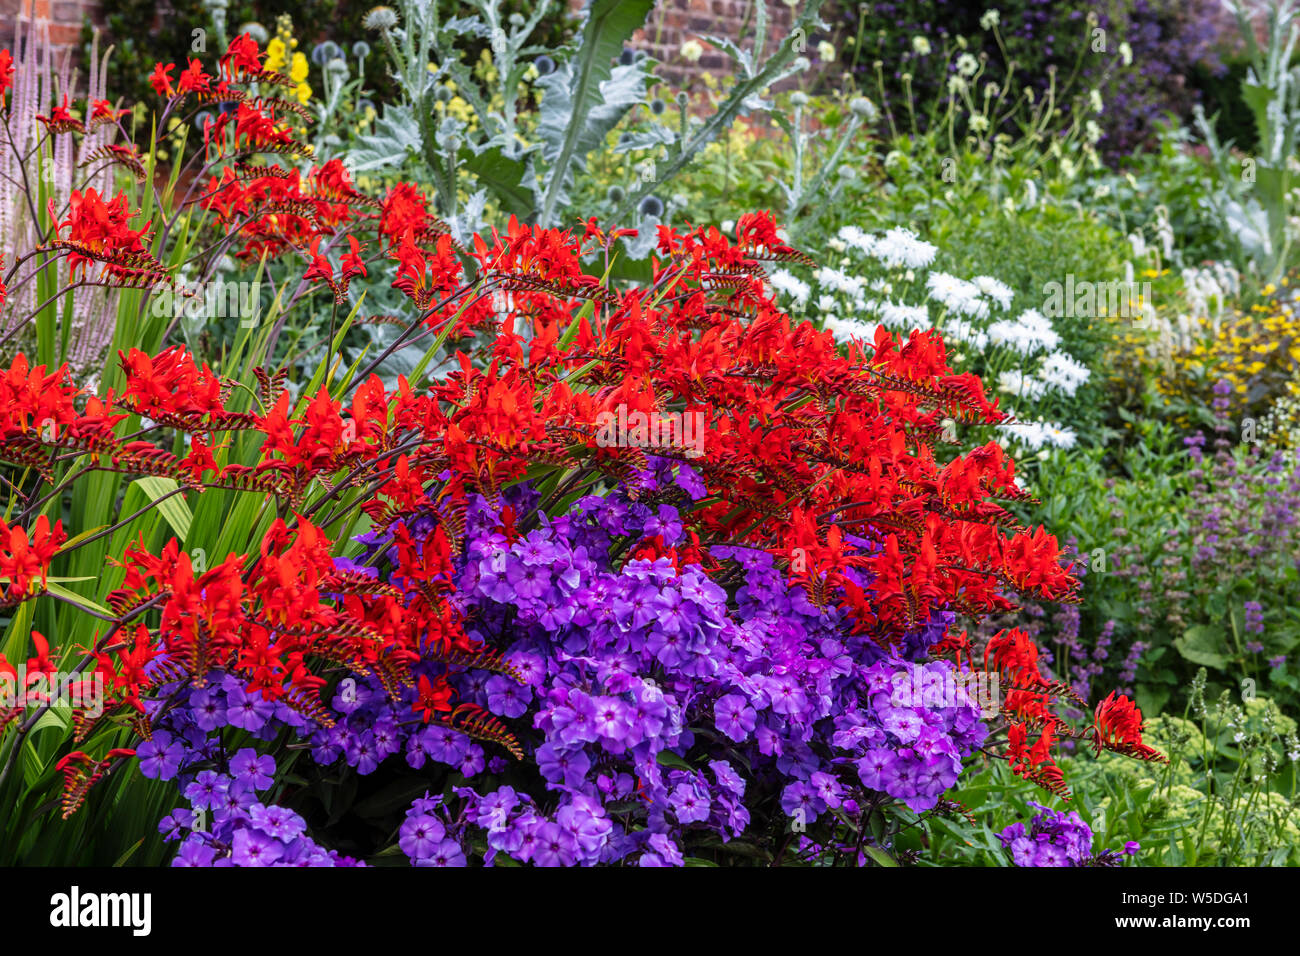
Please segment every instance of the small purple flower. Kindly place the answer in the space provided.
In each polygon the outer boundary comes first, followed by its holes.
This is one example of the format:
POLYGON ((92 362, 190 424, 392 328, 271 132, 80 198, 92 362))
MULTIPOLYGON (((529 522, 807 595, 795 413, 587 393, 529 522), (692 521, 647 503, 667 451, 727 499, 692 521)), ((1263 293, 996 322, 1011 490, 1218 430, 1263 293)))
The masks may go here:
POLYGON ((226 720, 231 726, 253 732, 260 731, 274 712, 274 704, 266 699, 259 693, 250 694, 238 688, 227 694, 227 709, 226 720))
POLYGON ((184 795, 194 809, 210 809, 218 806, 229 788, 230 778, 224 776, 213 771, 202 771, 186 789, 184 795))
POLYGON ((250 785, 256 790, 265 790, 273 784, 276 767, 274 758, 268 755, 260 755, 252 748, 242 748, 231 761, 231 772, 236 779, 242 780, 250 785))
POLYGON ((416 866, 439 867, 465 867, 467 863, 464 853, 460 846, 456 841, 448 839, 442 841, 432 848, 428 855, 416 861, 416 866))
POLYGON ((235 832, 232 849, 232 859, 237 866, 255 867, 272 865, 282 856, 284 848, 278 841, 257 830, 249 829, 240 829, 235 832))
POLYGON ((190 838, 183 843, 177 855, 172 862, 172 867, 209 867, 213 865, 216 852, 208 843, 200 838, 190 838))
POLYGON ((151 779, 169 780, 177 774, 186 755, 186 749, 181 741, 174 741, 171 735, 164 731, 156 731, 149 740, 145 741, 136 749, 142 775, 151 779))
POLYGON ((249 817, 253 826, 274 839, 286 842, 294 840, 305 832, 306 825, 302 817, 287 808, 277 806, 267 807, 257 804, 250 808, 249 817))
POLYGON ((718 699, 714 706, 715 722, 716 728, 738 743, 745 741, 754 730, 756 725, 756 712, 740 695, 730 694, 718 699))
POLYGON ((706 794, 701 792, 699 788, 692 782, 687 781, 678 785, 671 794, 670 801, 677 816, 678 821, 684 824, 689 823, 706 821, 710 814, 710 802, 706 794))
POLYGON ((445 827, 438 818, 426 813, 406 818, 399 831, 399 845, 403 853, 414 861, 430 857, 445 836, 445 827))

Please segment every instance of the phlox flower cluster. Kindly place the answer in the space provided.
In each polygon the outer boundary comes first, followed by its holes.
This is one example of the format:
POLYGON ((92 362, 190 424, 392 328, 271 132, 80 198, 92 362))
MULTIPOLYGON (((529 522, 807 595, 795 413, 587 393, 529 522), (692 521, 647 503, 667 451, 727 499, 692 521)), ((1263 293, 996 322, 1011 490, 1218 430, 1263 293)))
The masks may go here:
MULTIPOLYGON (((459 696, 504 718, 528 720, 541 733, 528 745, 543 787, 526 794, 516 785, 487 790, 461 788, 463 826, 486 830, 488 863, 500 854, 539 865, 633 862, 643 866, 680 865, 692 832, 715 832, 724 842, 747 831, 754 787, 773 789, 785 814, 807 826, 832 809, 857 813, 867 792, 885 793, 918 810, 931 809, 958 777, 962 758, 985 738, 978 707, 965 697, 948 708, 899 704, 892 678, 902 669, 919 685, 945 679, 949 663, 920 664, 889 657, 866 638, 845 638, 839 610, 811 606, 802 590, 789 588, 768 554, 740 548, 714 550, 714 557, 735 560, 745 576, 732 596, 696 566, 646 554, 615 568, 606 557, 615 538, 651 540, 669 551, 685 544, 677 510, 614 496, 581 498, 565 516, 539 517, 540 527, 511 541, 500 529, 500 512, 480 500, 471 511, 466 561, 458 585, 473 611, 473 637, 499 647, 524 680, 522 687, 506 676, 470 672, 453 678, 459 696)), ((458 763, 469 743, 442 728, 421 730, 408 761, 417 766, 423 754, 450 764, 472 781, 482 759, 458 763)), ((683 493, 699 492, 686 465, 674 476, 661 465, 648 482, 683 493)), ((948 621, 941 616, 909 638, 908 653, 918 656, 941 637, 948 621)), ((517 489, 505 499, 520 514, 528 513, 530 492, 517 489)), ((457 855, 431 841, 428 852, 453 861, 457 855)))
MULTIPOLYGON (((219 675, 158 718, 153 739, 139 751, 145 774, 175 780, 192 808, 177 810, 162 822, 167 838, 183 840, 176 865, 285 865, 306 860, 342 866, 352 861, 306 843, 300 816, 256 801, 275 776, 274 761, 247 747, 226 761, 218 735, 226 727, 266 740, 286 729, 309 742, 312 761, 372 775, 391 757, 448 782, 446 792, 414 801, 401 826, 398 844, 415 866, 462 866, 481 853, 488 865, 501 856, 532 865, 682 865, 694 841, 709 834, 727 842, 769 822, 752 820, 753 807, 772 805, 803 828, 836 813, 859 814, 880 793, 921 811, 935 807, 987 732, 973 699, 899 695, 899 689, 950 685, 954 664, 924 659, 953 619, 939 612, 888 652, 845 626, 843 609, 813 606, 765 552, 740 547, 712 549, 713 559, 735 562, 734 586, 725 588, 682 555, 689 546, 676 505, 705 493, 690 466, 654 458, 639 482, 659 503, 632 500, 625 492, 579 498, 563 516, 536 513, 537 495, 525 485, 512 486, 495 506, 473 495, 456 583, 470 636, 500 650, 512 673, 468 667, 450 675, 458 700, 480 705, 501 719, 536 731, 522 740, 529 773, 453 727, 409 720, 410 701, 390 701, 374 676, 353 674, 339 683, 331 701, 334 725, 326 728, 286 707, 246 696, 234 680, 219 675), (621 563, 610 560, 619 540, 644 542, 621 563), (211 810, 212 832, 194 829, 192 812, 211 810)), ((386 535, 362 535, 363 555, 339 564, 385 577, 394 528, 386 535)), ((410 533, 427 531, 432 518, 423 509, 400 519, 410 533)), ((433 677, 445 668, 431 659, 415 670, 433 677)))
POLYGON ((221 737, 224 730, 244 731, 257 740, 274 740, 282 730, 301 730, 308 722, 290 707, 247 693, 242 682, 230 675, 214 670, 202 687, 163 684, 161 698, 144 703, 153 724, 152 735, 136 749, 141 773, 147 778, 174 781, 189 806, 176 808, 162 819, 158 828, 165 841, 181 843, 171 865, 192 867, 261 866, 356 866, 360 862, 320 846, 307 835, 307 824, 301 815, 283 806, 264 804, 260 797, 274 785, 277 772, 275 759, 247 745, 230 754, 221 737), (179 701, 174 707, 163 703, 173 697, 179 701))
POLYGON ((1042 812, 1036 815, 1027 830, 1024 823, 1015 823, 1005 828, 997 837, 1004 847, 1010 851, 1015 865, 1023 867, 1054 867, 1113 866, 1119 863, 1123 855, 1134 855, 1141 847, 1135 842, 1128 842, 1122 851, 1103 851, 1095 855, 1092 848, 1093 833, 1075 810, 1067 813, 1030 803, 1042 812))

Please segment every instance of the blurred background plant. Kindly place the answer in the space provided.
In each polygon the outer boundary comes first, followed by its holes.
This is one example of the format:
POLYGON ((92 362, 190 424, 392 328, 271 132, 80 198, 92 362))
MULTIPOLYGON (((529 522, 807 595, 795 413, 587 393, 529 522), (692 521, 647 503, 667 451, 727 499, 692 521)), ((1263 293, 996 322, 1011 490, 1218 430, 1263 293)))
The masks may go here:
POLYGON ((1208 192, 1209 203, 1224 231, 1237 248, 1243 270, 1252 274, 1260 285, 1278 283, 1287 268, 1288 255, 1300 231, 1300 220, 1297 216, 1300 194, 1297 184, 1300 162, 1296 157, 1297 127, 1300 123, 1300 67, 1293 66, 1299 29, 1295 0, 1282 0, 1255 10, 1229 0, 1224 4, 1236 16, 1250 66, 1241 82, 1241 95, 1254 122, 1255 142, 1233 148, 1233 142, 1221 140, 1214 122, 1199 108, 1195 115, 1195 125, 1208 150, 1219 188, 1208 192), (1265 41, 1262 47, 1256 37, 1256 19, 1262 19, 1265 41))
MULTIPOLYGON (((950 98, 952 76, 960 75, 950 54, 955 48, 976 58, 987 71, 985 79, 1002 85, 1013 70, 1041 99, 1056 80, 1075 79, 1087 89, 1096 89, 1108 109, 1093 111, 1092 104, 1058 97, 1058 106, 1081 122, 1090 117, 1099 125, 1101 152, 1113 162, 1153 143, 1156 124, 1167 112, 1186 117, 1201 91, 1188 78, 1210 83, 1227 73, 1217 50, 1225 28, 1216 0, 1119 0, 1086 7, 1047 0, 1010 0, 984 6, 945 0, 896 0, 847 5, 842 21, 844 61, 865 89, 881 83, 886 106, 897 116, 907 114, 909 96, 926 105, 950 98)), ((916 111, 923 128, 929 117, 925 111, 916 111)))

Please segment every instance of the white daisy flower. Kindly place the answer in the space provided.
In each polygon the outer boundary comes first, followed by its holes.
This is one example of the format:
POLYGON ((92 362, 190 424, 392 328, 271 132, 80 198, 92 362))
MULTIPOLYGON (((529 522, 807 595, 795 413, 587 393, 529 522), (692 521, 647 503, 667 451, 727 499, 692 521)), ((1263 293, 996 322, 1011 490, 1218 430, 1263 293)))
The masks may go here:
MULTIPOLYGON (((944 323, 944 334, 946 339, 970 345, 977 351, 983 352, 988 345, 989 339, 987 333, 974 327, 971 323, 959 318, 951 318, 944 323)), ((956 357, 954 353, 954 361, 956 357)))
POLYGON ((1037 375, 1049 386, 1071 396, 1075 394, 1079 386, 1087 382, 1090 376, 1090 370, 1066 353, 1055 351, 1046 356, 1037 375))
POLYGON ((809 285, 785 270, 776 269, 769 274, 769 282, 774 290, 788 297, 801 306, 807 303, 811 294, 809 285))
POLYGON ((927 287, 931 299, 958 313, 976 318, 987 317, 989 310, 988 303, 981 296, 979 290, 974 284, 945 273, 935 271, 927 275, 927 287))
POLYGON ((813 277, 818 284, 834 292, 846 295, 857 301, 861 301, 864 297, 866 285, 865 279, 828 266, 823 266, 815 271, 813 277))
POLYGON ((832 316, 826 316, 823 322, 823 330, 831 332, 838 342, 848 342, 855 339, 871 341, 876 326, 832 316))
POLYGON ((1041 350, 1053 351, 1059 346, 1060 338, 1053 328, 1050 321, 1035 309, 1029 309, 1024 312, 1014 321, 1000 320, 990 325, 988 331, 990 342, 995 345, 1003 345, 1026 355, 1041 350))
POLYGON ((856 226, 849 225, 841 228, 837 234, 838 240, 844 244, 867 254, 872 254, 876 243, 875 237, 856 226))
POLYGON ((900 330, 927 329, 931 327, 928 310, 925 306, 911 306, 900 303, 884 302, 881 306, 881 324, 891 329, 900 330))
POLYGON ((1046 393, 1047 387, 1046 383, 1034 377, 1025 375, 1019 369, 1010 369, 999 373, 998 386, 1001 391, 1027 399, 1036 400, 1042 397, 1046 393))
POLYGON ((894 227, 876 240, 873 255, 887 267, 912 269, 928 267, 933 261, 937 252, 937 246, 919 239, 916 234, 904 228, 894 227))
POLYGON ((1004 311, 1009 309, 1014 293, 1011 288, 997 279, 989 276, 977 276, 971 282, 985 295, 993 299, 1004 311))

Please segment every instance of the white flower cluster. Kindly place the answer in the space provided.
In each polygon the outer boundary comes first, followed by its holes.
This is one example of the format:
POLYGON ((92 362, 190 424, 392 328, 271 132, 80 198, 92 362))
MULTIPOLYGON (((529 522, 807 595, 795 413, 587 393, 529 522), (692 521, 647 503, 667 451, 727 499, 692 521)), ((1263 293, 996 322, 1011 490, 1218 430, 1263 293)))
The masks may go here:
POLYGON ((1046 387, 1054 389, 1072 397, 1079 387, 1088 381, 1090 374, 1089 369, 1064 352, 1055 351, 1045 357, 1038 372, 1038 378, 1046 387))
POLYGON ((990 313, 990 303, 975 283, 964 280, 943 272, 936 271, 928 274, 926 281, 929 298, 955 313, 977 319, 986 319, 990 313))
POLYGON ((1047 421, 1018 421, 998 426, 1010 439, 1033 451, 1047 450, 1051 448, 1070 449, 1076 445, 1077 439, 1075 432, 1059 424, 1047 421))
POLYGON ((880 304, 880 320, 883 325, 892 330, 899 331, 909 331, 913 329, 926 329, 931 327, 928 309, 924 306, 911 306, 900 303, 884 302, 880 304))
POLYGON ((1019 397, 1034 400, 1042 399, 1047 390, 1047 384, 1031 375, 1026 375, 1019 369, 1008 369, 999 373, 998 386, 1000 390, 1019 397))
POLYGON ((959 342, 970 346, 979 352, 984 352, 989 343, 989 336, 986 332, 975 327, 968 321, 954 318, 947 321, 944 326, 944 340, 959 342))
POLYGON ((775 270, 770 273, 769 280, 774 290, 787 296, 795 302, 800 311, 805 307, 811 295, 811 289, 809 285, 792 274, 784 270, 775 270))
POLYGON ((1033 419, 1001 425, 1002 439, 1045 456, 1050 448, 1071 449, 1077 440, 1072 430, 1042 417, 1042 403, 1054 396, 1072 397, 1090 377, 1090 369, 1060 349, 1061 339, 1051 320, 1035 309, 1026 309, 1011 319, 1014 289, 995 277, 983 274, 967 280, 938 270, 928 271, 939 249, 905 228, 892 228, 882 234, 872 234, 854 225, 842 226, 827 245, 840 256, 838 262, 815 269, 809 284, 783 269, 770 272, 770 286, 797 313, 811 310, 816 321, 839 341, 872 341, 878 325, 901 333, 938 327, 950 349, 952 365, 960 370, 964 354, 986 356, 985 371, 999 390, 1038 413, 1033 419), (924 297, 921 304, 913 304, 918 293, 924 297))
POLYGON ((814 280, 820 285, 831 292, 847 296, 857 307, 862 308, 865 302, 865 293, 867 286, 867 280, 863 277, 851 275, 841 270, 826 266, 817 269, 813 275, 814 280))
POLYGON ((1014 320, 1002 320, 992 323, 987 329, 991 344, 1010 348, 1025 356, 1041 350, 1055 350, 1058 346, 1061 339, 1052 326, 1052 322, 1035 309, 1027 309, 1014 320))

